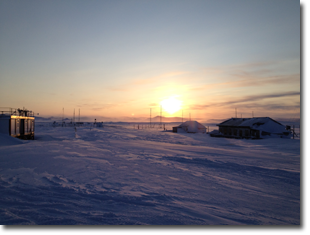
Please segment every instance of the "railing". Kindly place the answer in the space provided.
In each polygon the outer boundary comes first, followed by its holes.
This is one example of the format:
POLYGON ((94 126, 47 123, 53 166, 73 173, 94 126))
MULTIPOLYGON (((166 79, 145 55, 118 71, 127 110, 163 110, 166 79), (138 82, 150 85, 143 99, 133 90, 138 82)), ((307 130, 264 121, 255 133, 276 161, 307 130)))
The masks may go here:
POLYGON ((34 112, 26 109, 25 108, 21 109, 17 108, 19 109, 7 107, 0 107, 0 115, 13 115, 17 116, 32 117, 34 116, 34 112))

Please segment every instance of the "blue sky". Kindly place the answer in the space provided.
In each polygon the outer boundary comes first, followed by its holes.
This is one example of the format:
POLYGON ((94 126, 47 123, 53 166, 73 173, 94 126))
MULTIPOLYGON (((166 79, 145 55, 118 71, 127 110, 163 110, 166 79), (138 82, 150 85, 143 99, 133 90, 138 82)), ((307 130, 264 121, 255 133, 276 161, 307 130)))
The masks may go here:
MULTIPOLYGON (((74 108, 80 108, 85 115, 113 117, 143 117, 148 115, 150 107, 157 110, 161 101, 172 96, 182 101, 184 111, 203 119, 232 117, 236 108, 248 116, 254 109, 258 116, 285 117, 300 117, 300 2, 294 0, 250 1, 246 0, 182 1, 7 1, 0 0, 0 107, 26 107, 43 115, 61 115, 63 107, 71 114, 74 108)), ((180 117, 180 112, 173 115, 180 117)))

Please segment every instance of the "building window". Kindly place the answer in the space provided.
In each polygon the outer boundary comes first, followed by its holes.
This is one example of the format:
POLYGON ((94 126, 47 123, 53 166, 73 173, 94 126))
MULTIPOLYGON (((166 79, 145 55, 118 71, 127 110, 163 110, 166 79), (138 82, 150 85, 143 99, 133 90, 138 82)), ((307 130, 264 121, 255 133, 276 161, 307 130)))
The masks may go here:
POLYGON ((227 133, 227 127, 220 127, 220 132, 224 134, 225 136, 227 133))

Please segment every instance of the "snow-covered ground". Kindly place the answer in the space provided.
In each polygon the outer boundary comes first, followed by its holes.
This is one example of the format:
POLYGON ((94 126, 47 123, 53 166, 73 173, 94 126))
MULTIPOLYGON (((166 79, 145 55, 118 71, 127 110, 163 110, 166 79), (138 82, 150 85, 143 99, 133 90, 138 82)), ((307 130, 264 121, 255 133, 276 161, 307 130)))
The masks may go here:
POLYGON ((15 224, 110 224, 119 225, 126 224, 177 225, 181 224, 192 225, 270 225, 300 225, 300 139, 267 139, 257 140, 213 138, 206 134, 182 134, 162 131, 156 128, 150 129, 134 129, 134 125, 109 125, 102 128, 78 127, 76 133, 73 127, 54 127, 48 123, 37 123, 34 140, 21 140, 3 135, 0 136, 0 224, 8 225, 15 224))

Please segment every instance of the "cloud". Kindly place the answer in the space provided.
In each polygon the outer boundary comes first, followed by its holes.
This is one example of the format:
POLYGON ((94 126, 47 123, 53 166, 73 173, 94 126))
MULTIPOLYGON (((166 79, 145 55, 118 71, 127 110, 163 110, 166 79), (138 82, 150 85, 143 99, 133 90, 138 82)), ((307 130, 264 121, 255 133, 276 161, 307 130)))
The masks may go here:
POLYGON ((208 67, 201 70, 201 75, 208 84, 205 84, 191 88, 192 91, 207 90, 218 88, 252 87, 272 85, 275 84, 300 84, 300 75, 299 62, 298 60, 294 61, 275 61, 241 64, 224 66, 216 67, 208 67), (217 82, 213 83, 207 82, 211 80, 217 82), (291 66, 294 66, 293 71, 291 66))
POLYGON ((231 81, 226 82, 209 84, 198 87, 191 88, 190 90, 195 91, 204 90, 208 90, 216 88, 223 88, 250 87, 255 87, 268 85, 275 84, 293 84, 300 83, 300 74, 294 74, 290 75, 274 76, 269 77, 257 78, 249 77, 246 79, 231 81))
POLYGON ((158 76, 151 77, 143 79, 137 79, 133 80, 132 85, 145 85, 155 83, 159 83, 157 82, 163 79, 169 78, 182 75, 189 73, 190 72, 184 71, 172 71, 174 72, 170 72, 158 75, 158 76))
POLYGON ((246 96, 244 98, 232 101, 224 102, 223 104, 225 105, 238 104, 251 101, 263 100, 264 99, 284 97, 296 96, 300 96, 300 92, 299 92, 291 91, 293 92, 288 92, 273 94, 264 94, 260 95, 246 96))
POLYGON ((87 102, 84 101, 84 102, 78 105, 76 105, 78 106, 76 107, 83 108, 84 110, 87 109, 94 111, 98 111, 112 108, 116 106, 120 106, 121 104, 104 103, 93 102, 89 102, 85 101, 87 102))
POLYGON ((254 109, 252 108, 263 110, 268 110, 273 111, 284 110, 288 111, 289 110, 299 110, 300 108, 300 104, 290 105, 285 104, 281 103, 266 104, 254 103, 249 103, 251 104, 246 104, 242 106, 242 108, 247 109, 254 109))
MULTIPOLYGON (((300 96, 300 92, 291 91, 291 92, 276 93, 268 94, 254 95, 250 96, 246 96, 240 99, 237 99, 229 101, 214 103, 202 105, 194 105, 190 106, 190 109, 197 110, 201 110, 207 108, 213 107, 217 107, 232 106, 232 105, 236 106, 241 105, 244 107, 247 105, 249 107, 261 106, 262 104, 256 105, 258 104, 244 104, 250 102, 261 101, 265 99, 270 99, 283 97, 300 96)), ((279 108, 282 105, 278 105, 279 108)), ((287 107, 289 106, 284 106, 287 107)))
POLYGON ((149 77, 148 75, 146 78, 140 79, 133 79, 127 83, 116 86, 112 86, 105 88, 111 91, 121 91, 119 92, 127 91, 131 91, 133 87, 142 86, 144 86, 154 84, 158 85, 161 82, 165 81, 169 78, 170 78, 183 75, 186 74, 190 73, 186 71, 171 71, 173 72, 164 73, 157 76, 149 77))

